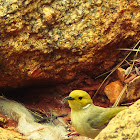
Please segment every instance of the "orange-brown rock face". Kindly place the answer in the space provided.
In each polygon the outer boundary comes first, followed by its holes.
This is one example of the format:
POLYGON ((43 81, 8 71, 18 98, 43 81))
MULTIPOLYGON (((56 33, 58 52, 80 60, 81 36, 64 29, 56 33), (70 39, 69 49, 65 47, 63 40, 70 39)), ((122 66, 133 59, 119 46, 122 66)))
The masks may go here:
MULTIPOLYGON (((116 82, 111 82, 110 84, 105 87, 104 91, 109 99, 111 103, 115 103, 115 102, 120 94, 123 88, 123 86, 121 82, 119 81, 114 81, 116 82)), ((124 98, 123 96, 122 100, 124 98)))
POLYGON ((37 0, 33 1, 29 0, 10 0, 6 1, 2 0, 0 8, 0 85, 1 87, 5 86, 18 87, 24 85, 30 85, 31 83, 42 82, 38 80, 44 80, 47 82, 65 82, 76 78, 78 73, 86 72, 94 76, 102 73, 124 57, 120 51, 116 50, 119 47, 132 47, 140 38, 139 31, 140 21, 139 16, 140 18, 140 2, 135 0, 133 1, 123 1, 119 0, 103 1, 98 0, 96 1, 75 0, 71 1, 62 0, 58 1, 52 0, 37 0))

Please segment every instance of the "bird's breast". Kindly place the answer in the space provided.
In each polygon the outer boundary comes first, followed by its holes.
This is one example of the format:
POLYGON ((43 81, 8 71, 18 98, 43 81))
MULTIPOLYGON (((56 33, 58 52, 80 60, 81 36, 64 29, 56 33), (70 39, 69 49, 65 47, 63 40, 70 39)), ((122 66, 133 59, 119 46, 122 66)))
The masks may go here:
POLYGON ((87 110, 83 110, 81 111, 72 111, 71 114, 71 118, 72 124, 77 132, 81 135, 86 136, 92 138, 94 138, 97 134, 99 130, 97 129, 92 128, 90 125, 89 123, 88 125, 88 119, 90 114, 85 111, 87 110))

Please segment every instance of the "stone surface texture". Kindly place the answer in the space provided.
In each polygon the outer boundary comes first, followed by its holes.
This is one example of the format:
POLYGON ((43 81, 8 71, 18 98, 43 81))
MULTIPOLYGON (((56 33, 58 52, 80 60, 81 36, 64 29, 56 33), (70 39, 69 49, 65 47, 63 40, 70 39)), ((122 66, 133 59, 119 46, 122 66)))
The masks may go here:
POLYGON ((119 61, 121 61, 124 56, 125 51, 121 51, 115 50, 121 47, 125 47, 129 48, 136 44, 136 43, 140 38, 140 0, 103 0, 94 0, 96 1, 88 0, 33 0, 0 0, 0 77, 0 87, 6 86, 17 87, 34 83, 38 80, 38 83, 42 83, 38 79, 48 82, 66 82, 75 78, 80 73, 87 73, 93 76, 100 74, 107 70, 119 61))
POLYGON ((133 100, 138 99, 140 98, 140 86, 139 88, 140 84, 140 76, 138 76, 130 82, 127 87, 127 91, 126 89, 127 93, 127 97, 129 100, 133 100))
POLYGON ((137 116, 140 116, 140 100, 139 100, 137 101, 127 109, 123 111, 122 111, 111 120, 106 128, 101 131, 99 135, 94 139, 96 140, 121 140, 125 139, 134 140, 139 140, 140 138, 140 117, 137 116))
MULTIPOLYGON (((123 88, 123 86, 121 82, 117 80, 117 81, 112 82, 105 87, 104 91, 106 95, 110 101, 111 103, 115 103, 115 102, 119 96, 123 88)), ((124 98, 125 97, 121 98, 123 101, 124 98)))
POLYGON ((0 139, 3 140, 29 140, 21 134, 13 131, 4 129, 0 127, 0 139))

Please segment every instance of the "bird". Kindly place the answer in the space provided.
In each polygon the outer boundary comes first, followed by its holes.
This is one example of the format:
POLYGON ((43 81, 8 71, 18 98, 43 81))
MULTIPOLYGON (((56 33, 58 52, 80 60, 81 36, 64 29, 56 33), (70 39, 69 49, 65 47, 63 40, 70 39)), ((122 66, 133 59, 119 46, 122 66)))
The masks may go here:
POLYGON ((80 135, 88 137, 93 139, 94 138, 98 135, 101 130, 106 127, 110 120, 117 114, 121 111, 127 108, 128 107, 117 107, 107 108, 96 106, 94 105, 92 100, 90 96, 86 91, 80 90, 74 90, 69 94, 70 95, 64 98, 64 99, 68 100, 69 106, 71 109, 71 119, 72 125, 75 129, 80 135))

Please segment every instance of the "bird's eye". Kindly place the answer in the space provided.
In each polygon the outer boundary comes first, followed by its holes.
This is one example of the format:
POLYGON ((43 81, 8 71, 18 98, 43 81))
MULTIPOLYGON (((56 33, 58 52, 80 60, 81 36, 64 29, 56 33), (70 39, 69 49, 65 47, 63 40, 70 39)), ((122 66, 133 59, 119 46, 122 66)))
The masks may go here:
POLYGON ((83 97, 79 97, 80 101, 82 98, 83 97))

